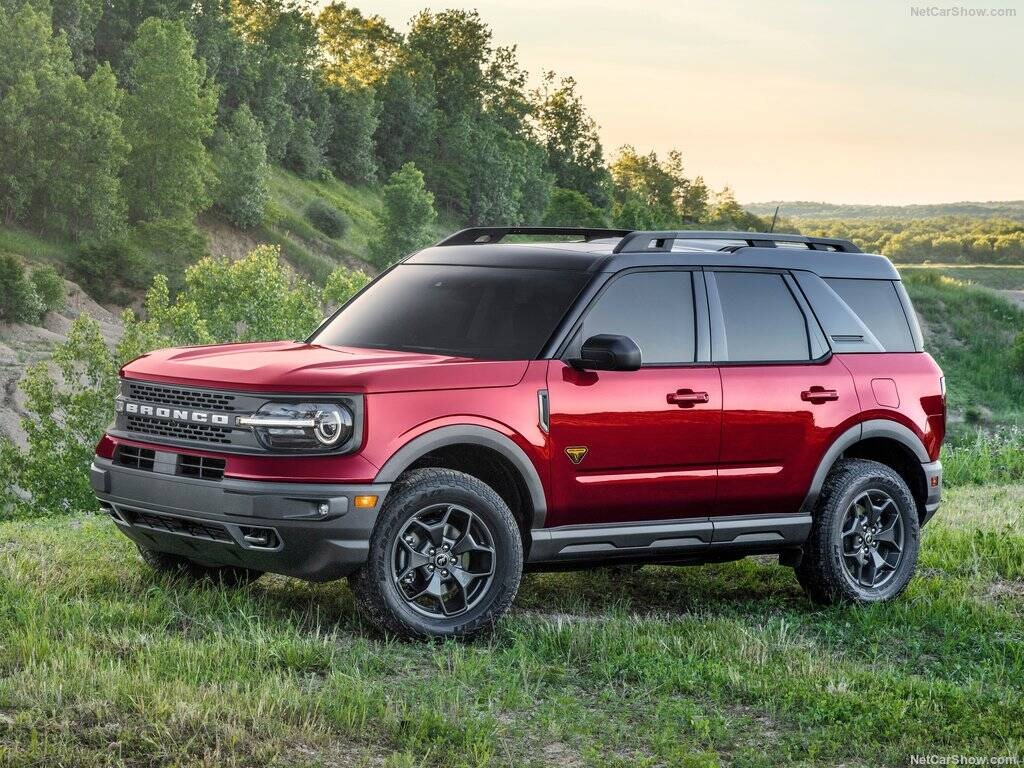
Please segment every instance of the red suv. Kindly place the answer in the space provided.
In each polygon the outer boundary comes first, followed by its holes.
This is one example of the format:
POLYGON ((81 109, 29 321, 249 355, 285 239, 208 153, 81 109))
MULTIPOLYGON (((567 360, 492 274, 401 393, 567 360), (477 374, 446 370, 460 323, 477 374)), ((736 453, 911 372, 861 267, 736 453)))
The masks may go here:
POLYGON ((316 582, 347 576, 362 610, 378 625, 401 636, 469 636, 487 628, 511 606, 524 569, 719 562, 757 553, 777 553, 815 601, 873 602, 894 597, 906 587, 916 565, 920 528, 938 508, 941 482, 940 448, 945 428, 944 382, 939 367, 923 350, 921 333, 896 269, 882 256, 862 254, 848 241, 765 233, 667 232, 537 228, 478 228, 462 231, 389 269, 318 328, 308 340, 170 349, 153 352, 124 366, 115 422, 98 445, 90 476, 101 505, 155 569, 240 584, 270 571, 316 582))

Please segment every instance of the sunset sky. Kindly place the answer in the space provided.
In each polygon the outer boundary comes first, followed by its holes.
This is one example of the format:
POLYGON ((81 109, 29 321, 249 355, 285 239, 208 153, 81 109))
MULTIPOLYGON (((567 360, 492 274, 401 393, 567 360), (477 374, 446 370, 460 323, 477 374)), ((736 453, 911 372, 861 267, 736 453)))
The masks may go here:
POLYGON ((1024 0, 965 0, 918 7, 1002 8, 1016 10, 1016 17, 913 17, 908 0, 700 0, 617 0, 496 0, 432 2, 421 0, 353 0, 364 13, 379 13, 402 31, 419 8, 475 7, 494 30, 496 44, 517 44, 523 65, 535 76, 545 68, 573 75, 600 129, 608 154, 627 141, 642 150, 681 149, 691 175, 701 174, 714 187, 729 184, 744 203, 775 199, 898 204, 1024 198, 1024 0))

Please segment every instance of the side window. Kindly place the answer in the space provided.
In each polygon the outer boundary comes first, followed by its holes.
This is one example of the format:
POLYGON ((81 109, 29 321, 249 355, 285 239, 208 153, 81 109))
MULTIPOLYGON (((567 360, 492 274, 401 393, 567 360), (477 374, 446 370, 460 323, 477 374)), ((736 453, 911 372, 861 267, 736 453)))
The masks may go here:
POLYGON ((725 350, 713 349, 715 359, 719 361, 754 362, 775 361, 799 361, 811 359, 806 318, 781 274, 744 272, 715 272, 714 276, 722 311, 721 322, 724 328, 725 350))
POLYGON ((692 274, 686 271, 665 271, 661 272, 637 272, 614 278, 587 313, 569 349, 569 357, 576 355, 584 340, 596 334, 615 334, 627 336, 635 341, 641 349, 643 364, 689 363, 695 360, 696 339, 692 274))
POLYGON ((828 278, 826 282, 860 318, 863 323, 869 328, 886 352, 915 352, 915 344, 907 318, 893 281, 883 280, 851 279, 828 278))

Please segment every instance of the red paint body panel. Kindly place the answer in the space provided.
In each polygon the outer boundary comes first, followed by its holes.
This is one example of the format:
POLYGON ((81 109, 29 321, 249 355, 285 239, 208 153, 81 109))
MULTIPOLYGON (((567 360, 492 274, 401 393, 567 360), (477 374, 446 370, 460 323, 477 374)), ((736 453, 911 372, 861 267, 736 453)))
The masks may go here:
POLYGON ((852 376, 840 360, 834 357, 822 364, 728 366, 722 367, 723 407, 722 445, 717 514, 726 515, 793 512, 800 507, 823 455, 833 441, 856 421, 860 408, 852 376), (813 387, 834 391, 838 399, 812 402, 803 399, 802 394, 813 387))
POLYGON ((721 428, 721 385, 718 367, 649 367, 633 372, 578 372, 560 361, 551 361, 548 377, 551 415, 552 467, 552 503, 547 516, 550 526, 600 522, 637 522, 646 519, 666 519, 709 516, 714 509, 721 428), (708 401, 683 408, 668 401, 668 396, 681 390, 707 394, 708 401), (565 448, 584 445, 588 451, 578 466, 568 459, 565 448))
POLYGON ((940 382, 942 371, 928 353, 888 353, 884 354, 849 354, 838 356, 854 377, 861 405, 859 420, 886 419, 895 421, 911 429, 922 441, 932 461, 938 460, 945 433, 945 414, 940 382), (879 405, 871 381, 877 378, 890 378, 895 384, 899 407, 879 405))

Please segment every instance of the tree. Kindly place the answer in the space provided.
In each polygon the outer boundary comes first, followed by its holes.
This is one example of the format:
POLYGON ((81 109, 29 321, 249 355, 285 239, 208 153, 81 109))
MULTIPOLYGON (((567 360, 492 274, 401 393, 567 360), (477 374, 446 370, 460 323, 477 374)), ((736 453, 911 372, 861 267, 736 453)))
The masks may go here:
POLYGON ((554 173, 556 186, 576 190, 585 195, 599 208, 606 208, 610 202, 608 191, 610 179, 604 164, 603 150, 595 121, 588 113, 576 89, 576 81, 568 76, 556 82, 556 75, 550 71, 543 74, 542 85, 531 94, 534 105, 533 111, 541 141, 547 152, 549 169, 554 173))
POLYGON ((423 247, 430 241, 430 228, 437 217, 433 205, 434 197, 425 187, 423 174, 411 163, 407 163, 391 176, 383 191, 384 209, 377 238, 371 243, 370 252, 374 263, 381 267, 386 267, 411 252, 423 247))
POLYGON ((571 190, 555 187, 552 192, 549 205, 542 221, 543 225, 550 226, 603 227, 607 226, 607 222, 602 211, 591 203, 587 197, 575 190, 571 190))
POLYGON ((428 10, 422 11, 412 20, 406 43, 410 55, 429 66, 436 85, 436 94, 439 108, 447 117, 467 112, 481 111, 487 87, 485 68, 491 54, 491 31, 481 19, 478 12, 451 9, 434 13, 428 10))
POLYGON ((232 223, 243 229, 252 228, 261 222, 270 196, 269 185, 270 170, 262 128, 246 104, 233 113, 226 127, 218 132, 218 148, 215 156, 218 179, 216 202, 232 223))
POLYGON ((400 34, 395 30, 379 15, 364 16, 361 11, 342 2, 332 2, 321 11, 316 20, 320 51, 326 59, 325 67, 328 79, 339 84, 355 83, 362 86, 373 86, 381 82, 397 59, 402 39, 400 34))
POLYGON ((421 162, 430 153, 442 115, 436 108, 436 98, 434 80, 429 74, 429 65, 421 66, 405 59, 390 70, 385 80, 377 87, 376 96, 379 112, 374 142, 381 169, 386 174, 394 173, 403 163, 413 159, 421 162))
POLYGON ((323 303, 329 306, 338 307, 342 305, 369 283, 370 277, 362 271, 357 269, 353 270, 343 267, 338 267, 330 274, 322 293, 323 303))
POLYGON ((195 42, 182 22, 149 18, 139 28, 138 37, 130 49, 130 84, 132 89, 125 101, 125 134, 132 148, 124 176, 131 214, 137 220, 188 219, 209 206, 213 176, 210 158, 204 143, 213 131, 216 105, 216 89, 207 79, 204 64, 193 57, 195 42))
POLYGON ((377 107, 372 89, 353 82, 347 86, 335 85, 329 87, 333 131, 327 143, 327 154, 330 165, 336 176, 352 183, 368 183, 376 177, 377 164, 374 152, 374 134, 377 128, 377 107))

